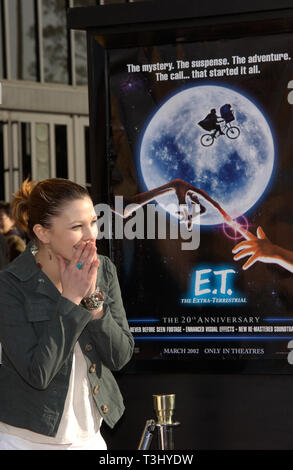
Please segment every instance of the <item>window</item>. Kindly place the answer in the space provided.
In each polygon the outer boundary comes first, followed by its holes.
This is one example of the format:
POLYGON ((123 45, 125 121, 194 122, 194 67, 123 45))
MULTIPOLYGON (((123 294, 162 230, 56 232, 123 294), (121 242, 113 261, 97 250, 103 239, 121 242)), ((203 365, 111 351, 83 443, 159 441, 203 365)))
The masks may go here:
POLYGON ((69 84, 84 86, 88 84, 86 31, 67 31, 67 9, 73 7, 85 7, 110 4, 111 3, 124 3, 143 0, 8 0, 0 0, 0 78, 6 78, 16 80, 41 81, 52 83, 69 84))
MULTIPOLYGON (((86 32, 77 30, 74 32, 75 52, 75 63, 76 85, 87 85, 88 81, 87 74, 87 53, 86 36, 86 32)), ((74 7, 80 7, 97 6, 98 2, 95 0, 74 0, 74 7)))
POLYGON ((56 169, 56 176, 62 178, 68 178, 68 170, 67 147, 67 125, 55 125, 55 147, 56 169))
POLYGON ((36 123, 36 130, 35 128, 36 136, 36 179, 41 180, 46 179, 51 177, 50 164, 50 154, 49 123, 36 123))
POLYGON ((22 122, 21 125, 21 139, 22 171, 22 179, 30 178, 32 175, 32 167, 31 163, 32 159, 31 138, 31 124, 29 123, 22 122))
POLYGON ((4 61, 4 55, 5 57, 4 50, 4 13, 3 4, 2 0, 0 0, 0 78, 5 78, 4 61))
POLYGON ((25 0, 25 2, 18 0, 9 0, 8 5, 10 50, 11 72, 11 78, 35 81, 37 80, 36 53, 36 28, 35 5, 34 0, 25 0))
POLYGON ((43 40, 43 51, 44 73, 44 78, 45 82, 69 84, 69 64, 68 59, 69 55, 67 25, 66 13, 67 3, 65 0, 43 0, 42 3, 43 40))

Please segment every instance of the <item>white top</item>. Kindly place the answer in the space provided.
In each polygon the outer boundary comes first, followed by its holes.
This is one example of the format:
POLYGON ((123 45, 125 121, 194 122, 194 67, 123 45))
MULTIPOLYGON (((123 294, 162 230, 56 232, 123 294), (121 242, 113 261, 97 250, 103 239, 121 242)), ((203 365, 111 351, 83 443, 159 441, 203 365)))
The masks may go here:
MULTIPOLYGON (((56 437, 52 437, 33 432, 29 430, 12 426, 0 421, 0 450, 6 433, 9 443, 14 435, 18 444, 23 440, 23 446, 27 445, 29 440, 30 443, 44 444, 45 449, 47 446, 56 445, 60 448, 63 444, 67 449, 70 446, 81 446, 88 441, 92 441, 96 437, 100 442, 101 449, 106 449, 106 445, 100 433, 100 427, 102 422, 102 418, 93 399, 89 381, 87 375, 87 364, 78 342, 77 341, 74 350, 71 375, 63 413, 56 437)), ((40 445, 37 449, 41 449, 40 445)))

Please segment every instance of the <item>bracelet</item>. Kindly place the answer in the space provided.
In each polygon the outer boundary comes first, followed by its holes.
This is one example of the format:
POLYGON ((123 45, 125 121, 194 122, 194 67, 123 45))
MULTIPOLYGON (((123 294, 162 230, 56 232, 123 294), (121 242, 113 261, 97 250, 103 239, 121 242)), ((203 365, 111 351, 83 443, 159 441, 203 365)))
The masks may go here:
POLYGON ((104 300, 104 296, 102 291, 97 287, 97 288, 94 293, 89 296, 83 298, 82 301, 83 306, 88 310, 95 310, 103 306, 104 300))

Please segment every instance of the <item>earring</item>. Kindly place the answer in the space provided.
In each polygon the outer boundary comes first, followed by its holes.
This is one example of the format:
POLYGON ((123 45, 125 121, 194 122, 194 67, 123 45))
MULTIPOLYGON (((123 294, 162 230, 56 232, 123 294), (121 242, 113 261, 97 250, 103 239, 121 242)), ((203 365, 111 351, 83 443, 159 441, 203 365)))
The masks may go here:
POLYGON ((34 242, 32 242, 31 248, 31 252, 33 255, 34 256, 36 255, 38 251, 38 247, 36 243, 34 242))

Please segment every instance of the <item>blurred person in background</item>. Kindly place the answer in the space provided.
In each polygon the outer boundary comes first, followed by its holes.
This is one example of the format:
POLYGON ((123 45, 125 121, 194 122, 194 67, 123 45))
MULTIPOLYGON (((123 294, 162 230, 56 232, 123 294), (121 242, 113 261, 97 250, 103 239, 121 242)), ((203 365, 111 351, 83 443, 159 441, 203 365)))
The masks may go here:
POLYGON ((11 215, 11 211, 10 204, 4 201, 0 201, 0 231, 5 237, 7 241, 8 245, 8 258, 9 262, 13 261, 17 256, 25 250, 26 244, 26 238, 25 234, 16 224, 11 215))

